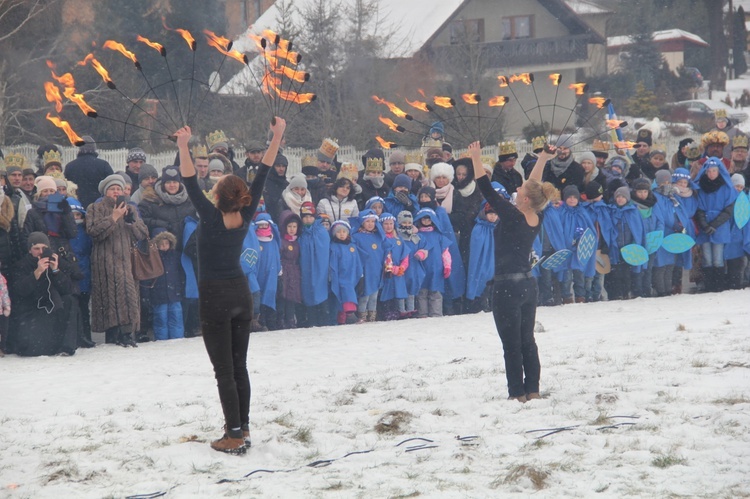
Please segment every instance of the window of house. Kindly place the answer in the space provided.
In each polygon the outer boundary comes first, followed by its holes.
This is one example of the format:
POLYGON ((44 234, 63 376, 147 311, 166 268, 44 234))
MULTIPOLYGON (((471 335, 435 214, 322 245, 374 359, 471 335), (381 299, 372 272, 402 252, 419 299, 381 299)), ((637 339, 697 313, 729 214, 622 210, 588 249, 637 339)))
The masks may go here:
POLYGON ((450 34, 450 43, 454 45, 466 43, 479 43, 484 41, 484 19, 472 19, 470 20, 460 20, 452 21, 449 26, 450 34))
POLYGON ((513 17, 506 17, 502 19, 503 35, 503 39, 506 40, 530 38, 533 36, 533 16, 515 16, 513 17))

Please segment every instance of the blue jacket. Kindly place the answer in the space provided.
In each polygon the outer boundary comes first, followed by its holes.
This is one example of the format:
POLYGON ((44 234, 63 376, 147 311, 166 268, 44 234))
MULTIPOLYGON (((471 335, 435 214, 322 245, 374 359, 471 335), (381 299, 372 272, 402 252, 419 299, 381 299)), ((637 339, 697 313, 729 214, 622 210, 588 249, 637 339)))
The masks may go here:
POLYGON ((433 215, 435 212, 431 210, 432 214, 422 208, 418 213, 414 219, 415 225, 419 226, 418 221, 428 215, 433 221, 433 230, 429 231, 419 230, 420 241, 417 245, 417 251, 422 250, 427 250, 427 257, 420 263, 424 271, 425 276, 421 285, 421 289, 426 289, 433 291, 445 292, 445 283, 446 279, 443 276, 444 268, 442 256, 443 252, 449 249, 451 243, 450 239, 442 234, 440 226, 436 223, 433 215))
POLYGON ((92 241, 85 230, 85 223, 77 224, 77 236, 69 241, 71 248, 77 259, 79 267, 84 277, 78 283, 79 289, 81 293, 91 293, 91 261, 92 241))
POLYGON ((160 305, 180 302, 183 297, 184 280, 183 273, 180 263, 180 255, 174 248, 167 251, 159 251, 164 269, 164 274, 156 278, 154 286, 150 290, 150 296, 152 305, 160 305))
POLYGON ((330 237, 321 220, 317 219, 310 227, 303 226, 299 235, 300 255, 300 261, 303 303, 307 306, 317 305, 327 300, 328 296, 329 277, 328 272, 330 253, 330 237))

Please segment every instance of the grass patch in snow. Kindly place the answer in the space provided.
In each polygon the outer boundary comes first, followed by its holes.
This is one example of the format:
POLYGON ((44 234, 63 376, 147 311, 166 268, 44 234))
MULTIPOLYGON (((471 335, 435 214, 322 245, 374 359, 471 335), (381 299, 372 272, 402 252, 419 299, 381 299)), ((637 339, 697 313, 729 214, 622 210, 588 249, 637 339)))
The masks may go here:
POLYGON ((750 403, 750 398, 744 395, 733 395, 735 396, 730 396, 722 398, 716 399, 712 402, 715 404, 720 405, 734 405, 741 404, 750 403))
POLYGON ((676 465, 683 465, 687 463, 686 459, 670 454, 671 455, 661 456, 653 459, 651 463, 655 467, 664 469, 676 465))
POLYGON ((549 473, 533 466, 525 465, 526 464, 513 467, 501 481, 499 477, 489 485, 493 488, 497 488, 500 484, 515 484, 524 479, 528 479, 536 490, 543 490, 547 485, 546 481, 549 476, 549 473))
POLYGON ((403 433, 405 426, 412 420, 412 414, 405 411, 389 411, 380 418, 374 428, 377 434, 392 434, 403 433))

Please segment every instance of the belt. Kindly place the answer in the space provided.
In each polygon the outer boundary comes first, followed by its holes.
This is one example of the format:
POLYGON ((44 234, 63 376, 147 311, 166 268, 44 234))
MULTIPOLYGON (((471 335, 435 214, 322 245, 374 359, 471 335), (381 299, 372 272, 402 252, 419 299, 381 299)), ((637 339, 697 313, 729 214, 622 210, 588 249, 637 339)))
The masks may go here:
POLYGON ((519 281, 528 278, 533 278, 533 275, 531 271, 527 272, 519 273, 504 274, 494 275, 494 281, 504 281, 508 280, 515 281, 519 281))

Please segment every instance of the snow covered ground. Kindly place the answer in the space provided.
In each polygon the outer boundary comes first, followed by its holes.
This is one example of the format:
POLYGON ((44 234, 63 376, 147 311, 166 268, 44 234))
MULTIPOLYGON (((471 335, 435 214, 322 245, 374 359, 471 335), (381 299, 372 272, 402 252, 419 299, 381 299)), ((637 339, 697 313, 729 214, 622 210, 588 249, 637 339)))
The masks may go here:
POLYGON ((750 497, 750 290, 711 294, 545 308, 538 311, 543 399, 524 404, 507 400, 500 342, 489 314, 253 334, 249 360, 253 390, 251 422, 253 446, 245 457, 233 457, 212 451, 206 442, 221 435, 222 417, 211 369, 200 338, 145 344, 134 350, 109 345, 81 351, 72 358, 0 358, 0 498, 123 497, 165 492, 167 497, 497 497, 538 495, 542 497, 750 497), (307 466, 315 461, 337 459, 326 466, 307 466))

